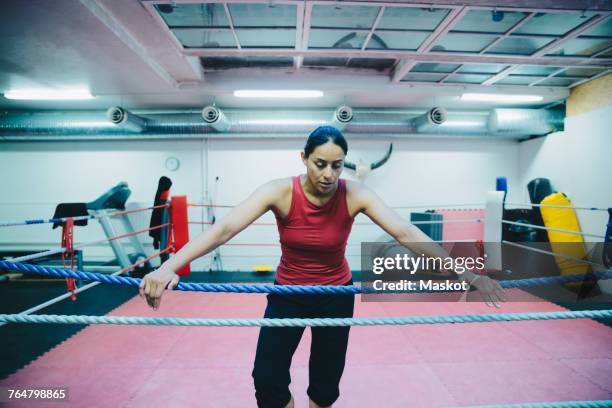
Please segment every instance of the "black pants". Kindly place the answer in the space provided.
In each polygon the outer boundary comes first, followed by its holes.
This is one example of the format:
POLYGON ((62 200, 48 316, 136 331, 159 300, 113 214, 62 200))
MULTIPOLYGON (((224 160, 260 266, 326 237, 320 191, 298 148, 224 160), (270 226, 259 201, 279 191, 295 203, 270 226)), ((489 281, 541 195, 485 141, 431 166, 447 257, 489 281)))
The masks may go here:
MULTIPOLYGON (((291 360, 304 331, 304 327, 262 327, 260 330, 254 366, 252 374, 254 381, 258 408, 281 408, 289 403, 291 396, 289 389, 291 360)), ((344 368, 350 327, 311 327, 312 340, 309 364, 309 385, 307 393, 311 400, 323 407, 333 404, 339 396, 339 384, 344 368)), ((354 295, 275 295, 269 294, 264 318, 304 318, 327 317, 333 318, 352 317, 354 308, 354 295)), ((351 279, 346 285, 354 284, 351 279)))

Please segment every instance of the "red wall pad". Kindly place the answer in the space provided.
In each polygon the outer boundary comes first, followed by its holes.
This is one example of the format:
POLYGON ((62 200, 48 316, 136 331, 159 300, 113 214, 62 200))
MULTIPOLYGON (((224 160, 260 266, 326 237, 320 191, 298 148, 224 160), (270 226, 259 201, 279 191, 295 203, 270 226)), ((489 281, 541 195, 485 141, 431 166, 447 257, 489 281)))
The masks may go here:
MULTIPOLYGON (((173 196, 171 199, 171 204, 172 226, 174 242, 174 251, 175 253, 183 247, 189 240, 188 220, 187 201, 187 196, 173 196)), ((177 272, 178 275, 182 276, 191 274, 190 265, 189 263, 177 272)))

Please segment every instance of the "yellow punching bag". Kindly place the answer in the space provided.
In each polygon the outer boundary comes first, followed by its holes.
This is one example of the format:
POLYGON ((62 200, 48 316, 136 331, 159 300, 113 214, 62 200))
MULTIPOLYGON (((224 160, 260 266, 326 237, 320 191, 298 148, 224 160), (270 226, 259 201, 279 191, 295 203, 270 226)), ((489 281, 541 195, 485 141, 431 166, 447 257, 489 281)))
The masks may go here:
MULTIPOLYGON (((568 233, 551 230, 547 230, 548 236, 552 250, 554 253, 584 260, 587 260, 587 255, 583 237, 582 235, 568 233)), ((542 218, 546 227, 561 229, 579 232, 581 231, 576 212, 573 208, 544 207, 540 207, 542 218)), ((584 274, 592 271, 589 264, 583 263, 561 256, 555 256, 555 261, 560 271, 561 275, 569 275, 584 274)), ((572 207, 571 201, 562 193, 553 193, 542 200, 541 204, 546 205, 563 206, 572 207)), ((579 288, 583 282, 565 284, 569 288, 579 288)), ((592 280, 588 283, 594 283, 592 280)))

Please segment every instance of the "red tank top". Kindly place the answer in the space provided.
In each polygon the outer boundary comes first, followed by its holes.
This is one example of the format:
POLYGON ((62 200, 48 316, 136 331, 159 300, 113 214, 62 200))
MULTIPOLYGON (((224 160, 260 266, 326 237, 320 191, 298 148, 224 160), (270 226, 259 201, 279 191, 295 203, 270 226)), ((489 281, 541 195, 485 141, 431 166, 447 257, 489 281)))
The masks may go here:
POLYGON ((350 269, 345 256, 346 245, 354 220, 349 214, 346 201, 346 189, 344 180, 339 179, 338 187, 333 197, 321 207, 310 202, 306 197, 301 185, 300 176, 294 176, 292 180, 292 195, 290 211, 285 219, 276 216, 282 252, 281 259, 277 269, 276 280, 282 284, 305 285, 342 285, 351 279, 350 269))

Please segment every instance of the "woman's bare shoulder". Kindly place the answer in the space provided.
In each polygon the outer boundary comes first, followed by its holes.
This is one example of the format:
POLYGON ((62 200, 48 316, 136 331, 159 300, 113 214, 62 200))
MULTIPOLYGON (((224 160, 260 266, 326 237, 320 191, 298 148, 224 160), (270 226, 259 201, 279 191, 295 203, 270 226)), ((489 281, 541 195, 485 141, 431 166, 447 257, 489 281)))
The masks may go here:
POLYGON ((362 195, 364 192, 369 190, 369 188, 362 183, 350 180, 349 180, 344 179, 345 183, 347 194, 354 197, 362 195))
POLYGON ((269 185, 273 188, 280 190, 291 190, 292 186, 292 178, 290 177, 286 177, 282 178, 274 179, 265 184, 269 185))
POLYGON ((372 201, 376 195, 370 188, 363 183, 349 180, 345 180, 347 199, 351 206, 356 208, 360 211, 367 207, 372 201))
POLYGON ((276 198, 281 198, 291 193, 292 189, 292 180, 289 176, 284 178, 274 179, 264 184, 261 188, 265 189, 268 193, 272 195, 276 198))

